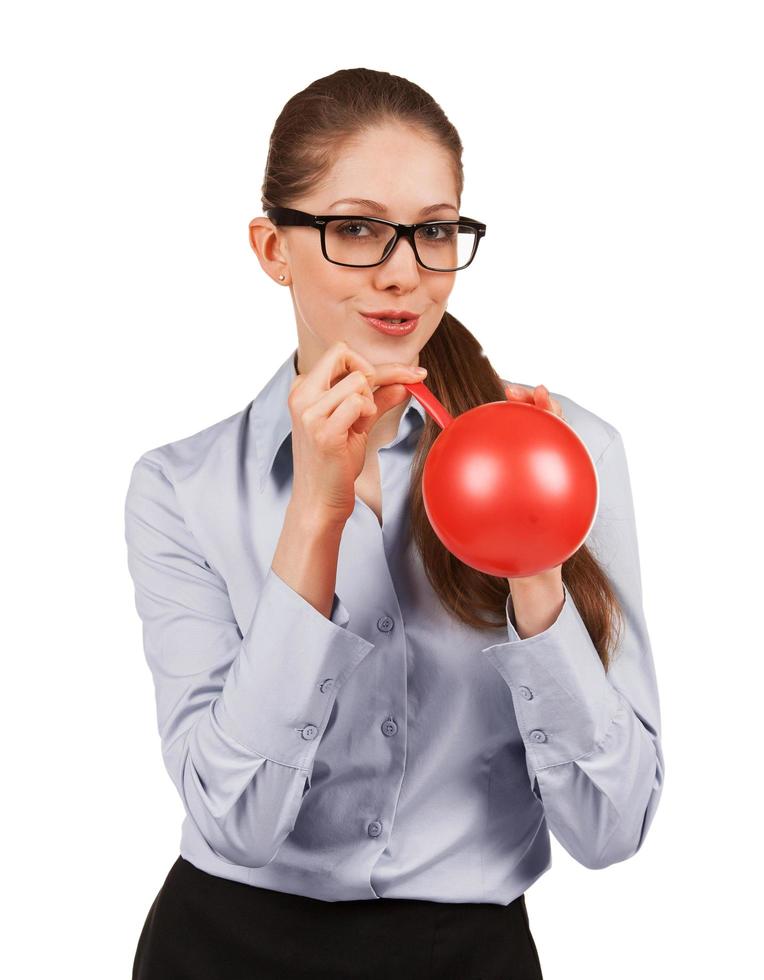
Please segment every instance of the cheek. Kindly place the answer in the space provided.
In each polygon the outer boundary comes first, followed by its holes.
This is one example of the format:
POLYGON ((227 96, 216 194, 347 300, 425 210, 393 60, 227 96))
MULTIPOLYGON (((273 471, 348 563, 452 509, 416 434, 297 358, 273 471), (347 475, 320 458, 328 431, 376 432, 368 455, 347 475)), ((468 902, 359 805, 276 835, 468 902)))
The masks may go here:
POLYGON ((441 274, 432 286, 434 299, 438 302, 445 306, 450 295, 454 287, 456 279, 456 273, 451 274, 441 274))
POLYGON ((445 308, 456 281, 456 273, 430 273, 422 282, 428 300, 431 305, 445 308))
POLYGON ((356 311, 360 308, 360 298, 364 293, 363 286, 353 282, 353 276, 343 274, 346 270, 333 266, 322 257, 319 249, 318 260, 311 258, 302 263, 294 287, 295 304, 300 317, 309 331, 327 346, 341 339, 350 340, 350 331, 355 321, 360 319, 356 311))

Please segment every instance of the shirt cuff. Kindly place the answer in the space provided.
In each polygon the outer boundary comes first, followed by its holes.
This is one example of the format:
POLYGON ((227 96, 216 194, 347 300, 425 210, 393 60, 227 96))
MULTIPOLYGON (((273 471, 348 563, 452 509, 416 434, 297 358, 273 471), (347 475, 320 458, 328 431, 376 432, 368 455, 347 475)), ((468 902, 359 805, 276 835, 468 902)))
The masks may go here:
POLYGON ((335 592, 331 618, 327 618, 276 574, 271 566, 266 576, 251 622, 242 640, 242 646, 228 673, 219 701, 217 715, 221 727, 249 750, 281 764, 310 769, 338 690, 367 654, 374 648, 374 644, 346 629, 351 616, 335 592))
POLYGON ((556 620, 544 632, 522 639, 513 624, 514 611, 510 594, 506 604, 508 641, 487 646, 482 651, 510 688, 519 730, 534 770, 569 762, 592 752, 604 740, 620 706, 621 696, 610 683, 596 649, 571 596, 563 582, 564 602, 556 620))

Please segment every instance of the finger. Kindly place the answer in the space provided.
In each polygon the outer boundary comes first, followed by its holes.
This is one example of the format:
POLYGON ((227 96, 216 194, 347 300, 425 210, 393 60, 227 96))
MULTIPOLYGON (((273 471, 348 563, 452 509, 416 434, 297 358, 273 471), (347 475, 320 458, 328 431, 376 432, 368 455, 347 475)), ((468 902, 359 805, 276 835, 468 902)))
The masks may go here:
POLYGON ((373 375, 369 380, 372 388, 392 384, 407 384, 426 381, 427 373, 418 373, 419 369, 403 362, 392 362, 372 365, 373 375))
POLYGON ((552 398, 546 386, 540 385, 532 389, 516 384, 509 384, 505 386, 505 394, 508 400, 523 401, 552 412, 560 417, 564 418, 562 406, 556 399, 552 398))
POLYGON ((540 393, 538 402, 537 403, 546 410, 550 411, 562 418, 563 414, 562 407, 558 400, 554 399, 545 385, 539 385, 536 390, 540 393))
POLYGON ((534 390, 535 402, 538 407, 551 412, 562 418, 563 414, 562 407, 558 401, 552 397, 548 389, 543 385, 539 385, 534 390))
POLYGON ((542 384, 535 387, 533 392, 535 405, 540 408, 547 410, 551 410, 552 408, 548 389, 542 384))
POLYGON ((302 396, 308 403, 316 401, 322 393, 331 390, 336 380, 354 371, 359 371, 368 378, 373 377, 374 365, 354 350, 344 341, 338 341, 326 350, 311 370, 307 374, 297 375, 293 380, 290 393, 299 388, 302 396))
POLYGON ((372 392, 372 398, 377 410, 366 418, 358 421, 354 427, 357 432, 370 432, 384 414, 407 399, 411 395, 404 384, 394 383, 381 386, 372 392))
POLYGON ((310 423, 328 419, 345 400, 357 394, 363 395, 371 404, 372 392, 368 376, 364 376, 364 372, 360 369, 352 371, 321 394, 314 402, 303 409, 303 419, 310 423))
POLYGON ((549 394, 548 389, 542 385, 536 386, 533 390, 520 385, 512 384, 505 387, 505 392, 508 398, 512 398, 516 401, 523 401, 545 410, 553 412, 561 415, 562 411, 559 405, 549 394))
POLYGON ((359 391, 371 400, 373 386, 405 381, 409 383, 420 382, 427 376, 403 361, 374 365, 352 349, 343 341, 339 341, 322 356, 301 387, 301 392, 308 403, 306 415, 310 421, 328 418, 351 392, 359 391))
POLYGON ((345 446, 350 430, 361 433, 375 417, 375 407, 372 398, 359 392, 354 392, 344 399, 324 421, 324 429, 327 437, 330 437, 332 446, 337 447, 345 446))
POLYGON ((533 392, 524 386, 516 384, 510 384, 505 387, 506 397, 511 400, 533 403, 533 392))

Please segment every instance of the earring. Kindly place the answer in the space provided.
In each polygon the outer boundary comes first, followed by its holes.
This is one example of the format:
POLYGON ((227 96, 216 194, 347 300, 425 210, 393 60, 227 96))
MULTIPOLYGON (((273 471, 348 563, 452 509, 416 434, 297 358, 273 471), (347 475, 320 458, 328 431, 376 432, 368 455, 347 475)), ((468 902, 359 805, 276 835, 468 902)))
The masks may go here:
POLYGON ((282 274, 280 275, 279 276, 279 280, 284 280, 285 278, 286 277, 282 274))

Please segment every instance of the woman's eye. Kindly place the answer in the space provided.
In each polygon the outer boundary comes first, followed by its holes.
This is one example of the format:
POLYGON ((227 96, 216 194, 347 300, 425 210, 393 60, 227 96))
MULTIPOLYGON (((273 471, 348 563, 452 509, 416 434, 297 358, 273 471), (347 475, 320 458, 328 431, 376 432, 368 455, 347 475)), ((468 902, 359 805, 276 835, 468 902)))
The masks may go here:
POLYGON ((455 227, 447 225, 430 225, 419 229, 423 237, 432 240, 445 239, 452 238, 455 232, 455 227))
MULTIPOLYGON (((339 231, 344 234, 347 234, 350 229, 355 229, 364 228, 368 229, 368 225, 362 222, 348 222, 340 226, 339 231)), ((359 237, 358 235, 350 233, 349 237, 359 237)))

